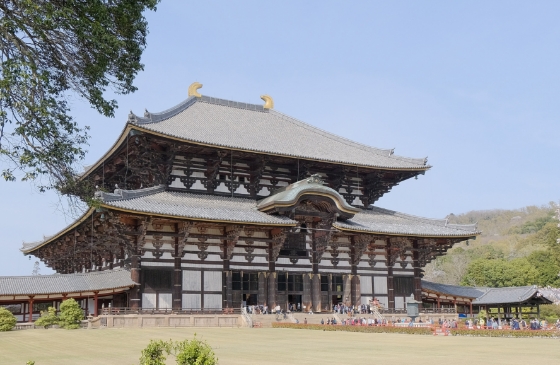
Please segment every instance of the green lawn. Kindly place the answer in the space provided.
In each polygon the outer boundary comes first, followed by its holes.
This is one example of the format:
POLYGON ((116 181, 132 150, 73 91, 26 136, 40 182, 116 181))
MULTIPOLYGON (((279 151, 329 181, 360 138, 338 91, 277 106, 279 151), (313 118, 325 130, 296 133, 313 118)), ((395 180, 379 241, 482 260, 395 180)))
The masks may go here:
POLYGON ((338 365, 353 364, 412 364, 416 365, 445 363, 453 365, 468 364, 524 364, 560 364, 560 345, 558 340, 550 339, 482 338, 353 333, 283 329, 211 328, 181 329, 146 328, 142 329, 66 330, 59 329, 0 332, 0 364, 24 365, 27 360, 35 360, 37 365, 64 365, 109 364, 128 365, 137 364, 141 349, 145 347, 150 339, 182 339, 191 338, 195 332, 213 347, 222 365, 231 364, 334 364, 338 365))

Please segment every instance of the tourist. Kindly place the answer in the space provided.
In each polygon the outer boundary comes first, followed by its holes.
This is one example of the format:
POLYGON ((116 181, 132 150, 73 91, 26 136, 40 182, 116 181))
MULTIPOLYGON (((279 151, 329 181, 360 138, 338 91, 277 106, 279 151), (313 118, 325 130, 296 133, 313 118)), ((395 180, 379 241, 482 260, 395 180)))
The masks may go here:
POLYGON ((321 325, 324 325, 324 321, 322 317, 320 324, 321 322, 321 325))

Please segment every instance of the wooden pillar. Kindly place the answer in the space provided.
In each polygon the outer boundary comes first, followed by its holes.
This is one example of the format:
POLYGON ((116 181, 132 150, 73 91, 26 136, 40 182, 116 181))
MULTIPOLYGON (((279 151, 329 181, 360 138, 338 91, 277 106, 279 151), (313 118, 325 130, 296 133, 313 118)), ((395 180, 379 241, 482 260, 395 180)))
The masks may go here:
POLYGON ((28 317, 28 322, 31 323, 33 322, 33 307, 34 299, 33 301, 34 296, 30 296, 28 302, 28 307, 29 305, 28 311, 29 319, 28 317))
POLYGON ((312 295, 311 282, 311 278, 312 274, 303 274, 303 292, 302 305, 305 306, 305 312, 308 312, 312 307, 312 295))
POLYGON ((421 285, 422 271, 419 262, 419 244, 417 239, 413 239, 413 247, 412 254, 413 252, 412 260, 413 258, 414 281, 413 285, 414 287, 414 296, 415 300, 420 302, 419 307, 420 311, 422 308, 422 289, 421 285))
POLYGON ((223 281, 222 304, 223 308, 232 308, 233 306, 232 280, 232 272, 230 269, 230 259, 223 259, 223 281))
POLYGON ((360 279, 359 275, 352 275, 351 280, 351 304, 355 306, 359 306, 361 303, 361 292, 360 279))
MULTIPOLYGON (((393 267, 388 265, 387 266, 387 270, 388 274, 387 278, 388 298, 388 305, 389 309, 395 309, 395 305, 394 284, 393 267)), ((389 264, 391 260, 389 260, 389 256, 391 255, 391 243, 390 238, 386 238, 387 262, 389 264)))
MULTIPOLYGON (((141 249, 140 245, 144 237, 136 236, 136 240, 135 245, 131 251, 131 271, 131 280, 137 284, 130 289, 129 300, 129 305, 131 309, 136 310, 141 309, 142 305, 141 300, 141 249)), ((148 227, 143 228, 144 234, 148 227)), ((147 225, 147 222, 143 222, 142 224, 147 225)))
POLYGON ((320 274, 312 274, 311 277, 312 300, 312 304, 314 312, 321 312, 322 310, 321 295, 321 281, 320 274))
POLYGON ((98 317, 98 291, 94 292, 94 311, 93 315, 94 317, 98 317))
POLYGON ((537 304, 537 318, 540 322, 540 306, 541 305, 537 304))
POLYGON ((470 316, 472 319, 473 315, 473 310, 472 301, 471 299, 469 304, 470 306, 470 316))
POLYGON ((453 301, 454 307, 455 312, 457 313, 457 304, 456 297, 453 297, 453 301))
POLYGON ((440 297, 441 296, 437 295, 437 309, 440 309, 441 308, 440 297))
MULTIPOLYGON (((181 262, 183 254, 182 251, 182 247, 179 246, 179 238, 177 235, 175 238, 173 255, 174 259, 173 289, 172 290, 172 310, 182 310, 182 271, 181 262)), ((178 224, 175 224, 175 232, 179 234, 179 228, 178 224)))
POLYGON ((345 305, 350 306, 351 304, 351 281, 352 275, 351 275, 345 274, 347 275, 343 275, 343 296, 342 300, 345 305))
POLYGON ((267 305, 269 306, 269 310, 272 311, 277 304, 277 274, 275 270, 275 259, 273 249, 273 243, 269 241, 268 246, 268 261, 269 265, 268 276, 267 305))
POLYGON ((267 300, 268 299, 267 290, 268 285, 267 284, 267 279, 268 273, 266 272, 258 272, 258 303, 256 304, 263 305, 268 305, 267 300))

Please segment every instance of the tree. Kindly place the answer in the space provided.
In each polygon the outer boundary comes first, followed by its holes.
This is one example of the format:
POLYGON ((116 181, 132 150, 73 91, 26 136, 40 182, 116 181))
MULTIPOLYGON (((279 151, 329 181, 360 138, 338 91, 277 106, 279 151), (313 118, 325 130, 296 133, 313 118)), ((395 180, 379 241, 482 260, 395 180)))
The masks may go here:
POLYGON ((492 260, 478 259, 471 262, 462 281, 462 285, 497 287, 522 286, 536 284, 539 273, 526 258, 520 258, 508 261, 502 259, 494 259, 492 260))
POLYGON ((199 340, 196 336, 193 340, 186 340, 175 344, 176 357, 177 365, 216 365, 218 360, 215 355, 211 347, 204 341, 199 340))
POLYGON ((60 308, 59 323, 63 328, 70 329, 75 329, 79 328, 80 321, 84 318, 84 314, 78 302, 72 298, 66 300, 61 303, 60 308))
POLYGON ((15 326, 17 322, 17 320, 15 316, 8 310, 6 308, 0 307, 0 331, 11 331, 15 326))
POLYGON ((59 323, 59 318, 57 317, 56 310, 54 307, 49 307, 47 311, 48 312, 41 312, 41 317, 36 320, 35 323, 36 326, 40 326, 46 328, 50 326, 55 325, 59 323))
POLYGON ((22 180, 34 180, 41 176, 48 176, 48 182, 39 186, 42 191, 54 187, 64 194, 81 195, 80 191, 86 188, 76 182, 74 169, 77 162, 83 159, 88 138, 87 127, 80 127, 69 114, 68 97, 74 93, 85 100, 102 115, 112 118, 117 107, 117 100, 107 100, 105 94, 109 89, 118 94, 126 94, 136 91, 133 81, 138 72, 144 69, 140 59, 146 44, 147 22, 143 14, 146 10, 155 10, 159 0, 93 0, 89 1, 67 0, 5 0, 0 2, 0 155, 5 163, 2 173, 3 179, 14 181, 18 170, 22 175, 22 180))

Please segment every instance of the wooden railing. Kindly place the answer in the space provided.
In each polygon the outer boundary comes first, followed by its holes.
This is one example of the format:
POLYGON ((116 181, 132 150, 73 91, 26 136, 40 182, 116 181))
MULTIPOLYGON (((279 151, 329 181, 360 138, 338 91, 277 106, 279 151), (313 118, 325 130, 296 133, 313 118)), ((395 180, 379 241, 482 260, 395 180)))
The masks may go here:
POLYGON ((103 315, 128 315, 132 314, 143 315, 169 315, 173 314, 177 315, 208 314, 241 314, 241 309, 237 308, 213 308, 179 309, 181 310, 173 309, 163 309, 149 308, 135 309, 127 307, 110 307, 106 308, 103 308, 100 314, 103 315))

